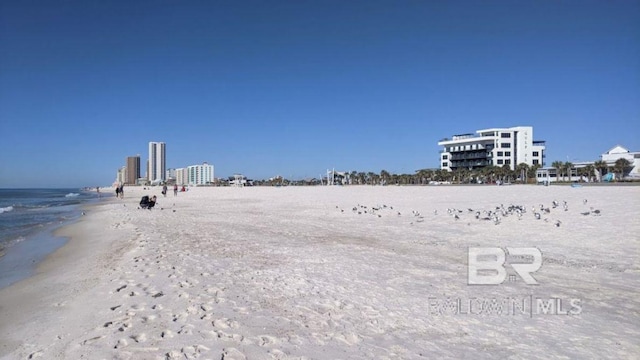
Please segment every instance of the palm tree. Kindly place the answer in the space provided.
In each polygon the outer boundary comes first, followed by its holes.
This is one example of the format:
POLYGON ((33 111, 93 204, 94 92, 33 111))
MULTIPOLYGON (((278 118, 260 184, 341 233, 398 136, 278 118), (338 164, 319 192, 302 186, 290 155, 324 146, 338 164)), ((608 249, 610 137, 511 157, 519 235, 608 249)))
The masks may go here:
POLYGON ((525 163, 521 163, 517 165, 516 170, 516 175, 520 178, 521 182, 526 183, 528 182, 528 177, 529 165, 525 163))
POLYGON ((358 184, 363 185, 367 183, 367 174, 363 173, 365 172, 360 171, 358 174, 358 184))
POLYGON ((595 166, 590 164, 582 168, 582 175, 586 176, 588 182, 591 182, 594 175, 595 170, 595 166))
POLYGON ((602 160, 597 160, 599 161, 594 162, 594 166, 597 171, 598 171, 599 177, 598 181, 602 181, 602 178, 605 174, 605 170, 606 172, 608 170, 608 166, 606 162, 602 160))
POLYGON ((382 185, 386 185, 389 180, 390 176, 389 172, 385 170, 381 170, 380 175, 381 180, 382 184, 382 185))
POLYGON ((535 164, 529 168, 527 176, 534 179, 534 183, 536 181, 537 171, 542 166, 539 164, 535 164))
POLYGON ((420 169, 422 170, 417 170, 416 175, 418 179, 418 183, 422 185, 424 185, 429 179, 431 170, 425 169, 420 169))
POLYGON ((627 169, 631 167, 631 162, 625 158, 620 158, 615 162, 614 169, 617 173, 618 172, 619 176, 619 180, 622 180, 627 169))
POLYGON ((357 181, 357 173, 356 171, 352 171, 350 174, 350 184, 352 185, 356 183, 357 181))
POLYGON ((461 184, 463 181, 466 175, 466 169, 462 168, 457 168, 457 169, 453 171, 453 179, 459 184, 461 184))
MULTIPOLYGON (((564 163, 560 161, 554 161, 551 166, 556 170, 556 181, 560 181, 560 176, 562 175, 562 171, 564 166, 564 163)), ((563 179, 564 181, 564 178, 563 179)))
POLYGON ((563 165, 563 167, 567 176, 569 181, 571 181, 572 170, 573 168, 573 163, 566 161, 563 165))
POLYGON ((506 164, 504 164, 501 169, 502 178, 502 182, 504 183, 507 182, 511 182, 512 179, 514 174, 514 171, 512 171, 510 165, 506 164))

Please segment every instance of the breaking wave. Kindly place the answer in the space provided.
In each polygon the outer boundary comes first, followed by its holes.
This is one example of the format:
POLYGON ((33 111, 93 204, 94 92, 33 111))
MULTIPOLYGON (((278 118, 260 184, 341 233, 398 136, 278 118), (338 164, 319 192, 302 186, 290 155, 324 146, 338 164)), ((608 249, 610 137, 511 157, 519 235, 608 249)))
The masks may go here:
POLYGON ((9 207, 4 207, 0 208, 0 213, 8 212, 14 210, 13 206, 7 206, 9 207))

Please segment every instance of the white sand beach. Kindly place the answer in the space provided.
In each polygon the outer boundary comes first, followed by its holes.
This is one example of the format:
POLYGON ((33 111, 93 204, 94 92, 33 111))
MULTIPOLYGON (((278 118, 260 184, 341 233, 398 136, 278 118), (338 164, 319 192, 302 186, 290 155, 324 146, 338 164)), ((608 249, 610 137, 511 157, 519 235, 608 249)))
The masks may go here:
POLYGON ((0 291, 0 358, 13 359, 410 359, 425 358, 630 359, 640 357, 640 186, 491 186, 368 187, 198 188, 164 198, 159 189, 125 188, 125 200, 111 199, 87 209, 82 220, 59 231, 71 240, 41 264, 36 275, 0 291), (498 285, 468 285, 468 247, 537 247, 542 252, 543 265, 533 274, 539 285, 528 285, 510 270, 508 281, 498 285), (476 219, 476 213, 522 204, 526 213, 499 215, 499 221, 476 219), (469 308, 465 304, 514 298, 524 309, 469 308), (153 210, 137 209, 142 194, 157 194, 159 202, 153 210))

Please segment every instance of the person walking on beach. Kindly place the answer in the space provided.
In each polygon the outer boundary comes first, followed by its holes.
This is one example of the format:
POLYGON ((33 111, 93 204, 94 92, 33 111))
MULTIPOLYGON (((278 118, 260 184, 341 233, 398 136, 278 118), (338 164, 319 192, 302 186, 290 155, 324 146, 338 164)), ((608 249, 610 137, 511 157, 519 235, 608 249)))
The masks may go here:
POLYGON ((163 196, 166 197, 167 190, 167 186, 165 185, 163 185, 162 192, 163 196))
POLYGON ((177 184, 174 184, 173 190, 174 192, 174 197, 177 196, 178 192, 178 188, 177 184))
POLYGON ((125 198, 124 197, 124 184, 121 184, 119 188, 120 196, 121 199, 125 198))
POLYGON ((120 192, 120 186, 116 186, 115 192, 116 194, 116 198, 119 198, 120 192))

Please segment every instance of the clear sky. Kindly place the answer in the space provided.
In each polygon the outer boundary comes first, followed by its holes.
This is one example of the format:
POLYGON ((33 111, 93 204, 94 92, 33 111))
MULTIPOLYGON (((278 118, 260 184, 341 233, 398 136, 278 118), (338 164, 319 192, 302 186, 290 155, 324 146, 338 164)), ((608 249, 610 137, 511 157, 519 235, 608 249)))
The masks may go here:
POLYGON ((217 178, 239 172, 251 178, 266 178, 277 175, 298 178, 319 176, 328 169, 411 173, 420 168, 439 167, 438 139, 483 128, 532 125, 535 139, 547 141, 547 162, 593 160, 618 143, 634 151, 640 150, 640 1, 425 1, 246 1, 26 1, 0 1, 0 187, 35 186, 90 186, 110 184, 127 156, 139 154, 145 164, 149 140, 167 143, 167 166, 174 168, 206 162, 214 164, 217 178))

